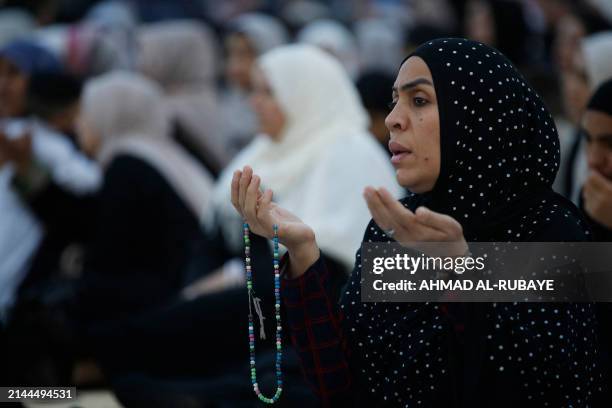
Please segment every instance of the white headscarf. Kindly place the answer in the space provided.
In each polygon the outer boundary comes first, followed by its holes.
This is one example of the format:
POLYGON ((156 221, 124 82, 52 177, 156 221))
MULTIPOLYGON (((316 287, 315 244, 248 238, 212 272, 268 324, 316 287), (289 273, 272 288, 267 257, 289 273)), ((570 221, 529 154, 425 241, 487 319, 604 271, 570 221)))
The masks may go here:
POLYGON ((353 80, 358 75, 359 65, 357 47, 353 34, 345 27, 341 24, 333 20, 323 19, 311 22, 307 25, 297 34, 297 42, 317 46, 327 51, 339 59, 349 75, 353 80))
POLYGON ((293 212, 314 229, 319 246, 350 269, 370 215, 361 193, 366 185, 384 186, 397 196, 401 195, 401 189, 396 182, 388 157, 368 131, 368 118, 353 84, 338 61, 315 47, 307 45, 290 45, 277 48, 263 55, 258 63, 286 117, 286 124, 278 143, 261 134, 235 158, 221 176, 215 190, 215 205, 217 220, 226 238, 236 251, 241 250, 241 220, 231 204, 230 186, 233 171, 246 165, 252 166, 256 174, 260 175, 265 186, 273 190, 277 203, 293 212))
POLYGON ((142 159, 158 170, 194 213, 198 214, 208 206, 212 184, 212 179, 190 156, 168 137, 169 122, 161 91, 154 83, 139 75, 126 72, 116 71, 91 80, 85 87, 82 106, 84 116, 88 124, 100 135, 102 142, 98 159, 103 166, 107 166, 117 154, 129 154, 142 159))
POLYGON ((166 104, 173 119, 182 126, 190 140, 215 168, 222 169, 229 160, 229 156, 220 137, 220 110, 218 104, 215 82, 217 71, 217 50, 215 49, 212 32, 205 26, 197 22, 187 20, 156 23, 145 26, 139 31, 139 47, 138 66, 143 73, 158 83, 164 90, 166 97, 166 104))

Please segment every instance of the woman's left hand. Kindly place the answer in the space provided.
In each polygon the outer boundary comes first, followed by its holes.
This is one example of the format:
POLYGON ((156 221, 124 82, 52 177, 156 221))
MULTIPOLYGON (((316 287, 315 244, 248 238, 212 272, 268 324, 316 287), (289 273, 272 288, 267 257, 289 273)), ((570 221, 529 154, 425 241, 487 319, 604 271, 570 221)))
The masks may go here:
POLYGON ((364 196, 371 214, 377 225, 384 230, 387 235, 392 236, 397 242, 411 246, 418 246, 418 243, 427 242, 442 242, 446 243, 444 250, 446 256, 464 256, 468 250, 468 246, 463 235, 462 226, 453 218, 447 215, 435 212, 425 207, 418 207, 414 213, 405 207, 384 188, 375 189, 371 187, 367 187, 364 192, 364 196))

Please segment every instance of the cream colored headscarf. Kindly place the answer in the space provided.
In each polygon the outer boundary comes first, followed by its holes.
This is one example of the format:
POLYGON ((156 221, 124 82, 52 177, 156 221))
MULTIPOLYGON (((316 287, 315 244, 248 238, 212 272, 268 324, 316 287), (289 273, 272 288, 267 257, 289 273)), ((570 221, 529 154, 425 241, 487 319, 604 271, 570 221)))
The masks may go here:
POLYGON ((311 45, 289 45, 276 48, 260 57, 258 64, 269 82, 272 90, 286 117, 286 125, 279 142, 275 142, 265 135, 260 135, 233 160, 221 176, 215 190, 215 210, 224 235, 238 251, 241 244, 241 221, 231 204, 230 186, 233 171, 247 164, 253 167, 256 174, 260 175, 263 183, 274 191, 276 202, 293 212, 314 229, 319 246, 328 254, 339 260, 348 268, 352 268, 355 252, 359 246, 370 215, 362 195, 365 185, 384 186, 399 198, 402 190, 396 182, 393 169, 386 154, 368 131, 368 118, 354 86, 340 63, 330 55, 311 45))
POLYGON ((221 138, 221 130, 220 112, 215 84, 218 59, 212 32, 204 25, 194 21, 187 20, 155 23, 143 26, 139 32, 139 49, 137 65, 141 72, 158 83, 164 90, 166 104, 172 118, 182 126, 190 140, 215 168, 220 170, 229 162, 229 155, 221 138))
POLYGON ((102 144, 97 160, 105 167, 119 154, 128 154, 142 159, 158 170, 194 213, 199 215, 203 209, 208 207, 212 186, 212 178, 178 145, 170 139, 168 113, 166 109, 161 91, 154 83, 138 74, 116 71, 96 78, 87 83, 83 96, 82 108, 85 120, 101 136, 102 144))

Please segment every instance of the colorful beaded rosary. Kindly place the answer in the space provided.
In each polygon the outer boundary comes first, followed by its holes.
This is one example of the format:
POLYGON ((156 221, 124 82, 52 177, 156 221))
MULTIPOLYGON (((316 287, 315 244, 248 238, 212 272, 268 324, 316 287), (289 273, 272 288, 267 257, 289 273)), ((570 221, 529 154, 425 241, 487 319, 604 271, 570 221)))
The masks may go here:
POLYGON ((260 390, 256 379, 255 356, 255 346, 254 325, 251 304, 252 302, 259 319, 260 331, 260 338, 265 339, 264 319, 260 304, 261 299, 256 297, 253 289, 251 268, 249 228, 248 224, 244 222, 245 265, 246 269, 247 288, 249 300, 249 337, 250 359, 251 379, 254 391, 258 398, 264 403, 273 404, 279 399, 282 392, 282 376, 281 367, 282 353, 281 330, 280 301, 280 280, 278 238, 278 227, 275 223, 273 226, 273 241, 274 249, 273 256, 274 270, 275 292, 276 334, 276 367, 277 389, 273 397, 269 399, 263 395, 260 390))

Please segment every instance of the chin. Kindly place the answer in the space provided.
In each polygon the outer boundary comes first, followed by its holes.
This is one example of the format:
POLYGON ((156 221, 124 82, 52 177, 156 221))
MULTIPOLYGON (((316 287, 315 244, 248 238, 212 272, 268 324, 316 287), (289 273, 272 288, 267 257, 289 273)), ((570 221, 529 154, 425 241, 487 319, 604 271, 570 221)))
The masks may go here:
POLYGON ((413 171, 409 171, 405 169, 398 169, 396 172, 396 178, 399 185, 409 190, 414 193, 419 194, 431 191, 432 187, 427 184, 429 184, 416 175, 413 171))

